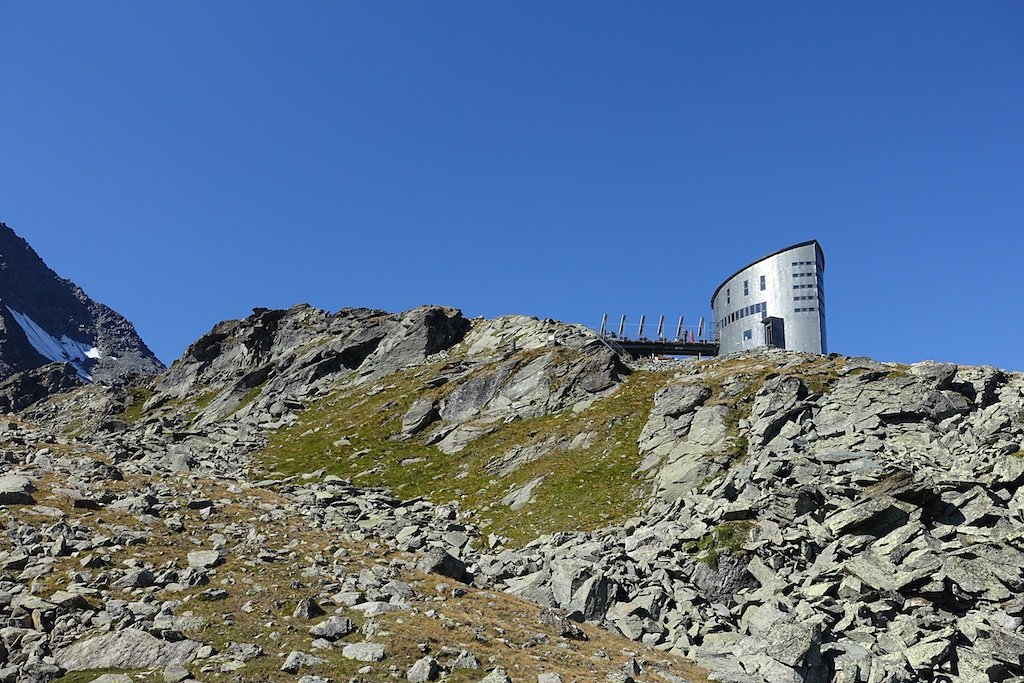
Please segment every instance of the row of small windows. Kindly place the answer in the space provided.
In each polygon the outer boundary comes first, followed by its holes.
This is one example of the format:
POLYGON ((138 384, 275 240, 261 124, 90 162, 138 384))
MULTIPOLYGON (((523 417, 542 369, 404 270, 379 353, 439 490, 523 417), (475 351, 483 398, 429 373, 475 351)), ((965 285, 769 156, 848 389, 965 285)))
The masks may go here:
POLYGON ((800 273, 793 273, 791 277, 795 278, 810 277, 814 277, 818 274, 814 272, 804 272, 800 273))
POLYGON ((794 312, 798 313, 805 312, 816 312, 818 308, 812 307, 805 307, 803 308, 796 308, 795 307, 794 312))
POLYGON ((799 261, 795 262, 792 262, 792 266, 794 266, 815 265, 815 261, 799 261))
POLYGON ((793 290, 801 289, 814 288, 816 285, 812 283, 808 283, 810 284, 799 284, 793 285, 793 290))
POLYGON ((718 325, 722 328, 726 327, 731 323, 751 315, 762 313, 766 313, 766 303, 762 302, 757 304, 745 307, 734 312, 724 318, 718 325))
POLYGON ((817 300, 819 296, 815 295, 806 295, 802 296, 797 296, 793 297, 793 301, 813 300, 817 300))

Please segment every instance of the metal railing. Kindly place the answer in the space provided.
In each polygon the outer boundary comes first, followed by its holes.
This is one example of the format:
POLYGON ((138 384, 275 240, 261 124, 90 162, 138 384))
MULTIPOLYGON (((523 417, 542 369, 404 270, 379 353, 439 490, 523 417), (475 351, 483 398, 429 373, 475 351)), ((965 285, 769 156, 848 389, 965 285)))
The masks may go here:
POLYGON ((659 316, 656 326, 647 322, 646 316, 641 315, 637 323, 629 323, 625 315, 621 316, 618 326, 615 330, 608 330, 608 315, 603 315, 600 327, 596 330, 602 340, 614 341, 618 339, 625 340, 650 341, 668 341, 682 343, 710 343, 718 341, 718 335, 714 324, 700 316, 697 326, 686 326, 684 317, 680 316, 676 324, 666 332, 665 316, 659 316), (654 332, 654 337, 647 336, 647 332, 654 332))

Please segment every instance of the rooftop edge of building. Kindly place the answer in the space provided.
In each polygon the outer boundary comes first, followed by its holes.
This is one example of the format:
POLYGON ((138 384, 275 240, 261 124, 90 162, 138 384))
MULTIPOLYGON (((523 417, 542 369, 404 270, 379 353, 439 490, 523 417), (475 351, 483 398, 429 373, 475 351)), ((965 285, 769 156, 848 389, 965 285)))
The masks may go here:
POLYGON ((817 253, 821 259, 822 267, 821 269, 823 273, 825 269, 825 259, 823 250, 819 242, 815 239, 811 239, 806 241, 783 248, 755 260, 740 268, 723 280, 713 293, 710 300, 711 309, 714 310, 714 302, 720 290, 730 281, 745 270, 761 262, 791 250, 811 245, 814 245, 817 253))

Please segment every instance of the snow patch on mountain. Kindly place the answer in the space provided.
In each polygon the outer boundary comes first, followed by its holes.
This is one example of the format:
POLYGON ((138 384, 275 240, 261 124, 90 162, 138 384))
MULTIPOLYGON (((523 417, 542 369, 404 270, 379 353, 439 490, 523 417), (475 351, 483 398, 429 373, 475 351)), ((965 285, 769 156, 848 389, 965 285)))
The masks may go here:
POLYGON ((85 381, 91 382, 92 378, 82 363, 88 359, 99 359, 103 356, 97 347, 73 340, 65 335, 58 338, 50 334, 27 315, 7 306, 8 309, 24 332, 31 346, 39 353, 50 361, 70 363, 76 370, 77 374, 85 381))

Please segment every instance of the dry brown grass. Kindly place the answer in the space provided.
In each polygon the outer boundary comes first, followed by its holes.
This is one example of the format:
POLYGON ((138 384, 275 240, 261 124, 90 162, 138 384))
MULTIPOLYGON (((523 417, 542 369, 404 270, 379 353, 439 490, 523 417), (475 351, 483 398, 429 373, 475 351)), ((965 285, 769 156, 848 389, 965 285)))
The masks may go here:
MULTIPOLYGON (((308 629, 314 622, 291 616, 299 599, 330 593, 334 575, 303 577, 301 569, 315 563, 325 567, 336 560, 340 573, 355 573, 374 564, 398 561, 398 566, 413 566, 416 557, 391 551, 377 542, 352 542, 331 531, 312 528, 304 517, 286 509, 288 501, 272 491, 261 489, 230 490, 224 483, 192 478, 172 482, 181 497, 180 514, 187 531, 175 533, 161 523, 147 524, 131 514, 106 508, 95 511, 73 509, 71 501, 51 490, 62 483, 60 475, 48 475, 37 480, 38 504, 60 509, 71 523, 85 525, 94 533, 108 534, 119 527, 147 532, 145 544, 102 549, 116 567, 131 557, 157 569, 174 563, 184 568, 187 552, 200 548, 192 542, 193 536, 204 543, 210 533, 223 532, 233 525, 258 528, 265 536, 256 549, 228 535, 228 557, 211 575, 211 583, 175 593, 155 587, 112 591, 109 597, 130 600, 181 600, 177 615, 201 617, 205 623, 185 634, 221 650, 232 642, 252 642, 262 646, 267 655, 252 661, 238 672, 221 672, 215 659, 211 671, 203 671, 205 662, 195 662, 190 669, 208 683, 279 681, 286 676, 279 671, 283 654, 296 649, 323 657, 325 664, 305 671, 343 681, 356 676, 365 683, 393 680, 392 670, 402 673, 426 651, 445 661, 439 652, 445 646, 472 651, 482 665, 479 671, 456 671, 448 680, 457 683, 472 683, 482 678, 486 669, 503 665, 515 681, 533 681, 542 672, 560 672, 565 682, 602 680, 608 672, 619 670, 630 657, 700 683, 707 681, 705 672, 683 658, 656 651, 592 625, 582 626, 590 639, 584 642, 564 640, 537 619, 541 607, 507 594, 470 588, 462 598, 436 592, 437 584, 459 585, 442 577, 404 570, 402 577, 425 599, 413 601, 413 611, 388 614, 375 619, 384 632, 370 639, 386 644, 387 659, 371 665, 369 673, 357 673, 365 664, 341 657, 341 645, 364 638, 360 633, 351 634, 330 651, 312 651, 308 629), (208 520, 184 505, 189 496, 210 498, 216 505, 208 520), (265 562, 255 559, 255 550, 263 548, 280 551, 281 561, 265 562), (206 601, 200 595, 211 588, 223 588, 228 594, 224 600, 206 601), (281 519, 264 522, 258 516, 276 509, 281 519)), ((70 571, 80 571, 78 554, 57 559, 51 572, 33 583, 34 592, 44 597, 66 585, 70 571)), ((9 507, 8 514, 38 528, 54 521, 33 506, 9 507)), ((110 490, 124 493, 141 490, 154 479, 132 476, 123 482, 110 482, 110 490)), ((154 680, 154 672, 130 672, 141 681, 154 680)), ((72 674, 63 683, 91 680, 90 675, 72 674)), ((663 680, 648 673, 636 678, 642 683, 663 680)), ((359 626, 364 622, 358 612, 345 613, 359 626)), ((335 610, 328 602, 320 600, 329 614, 335 610)))

